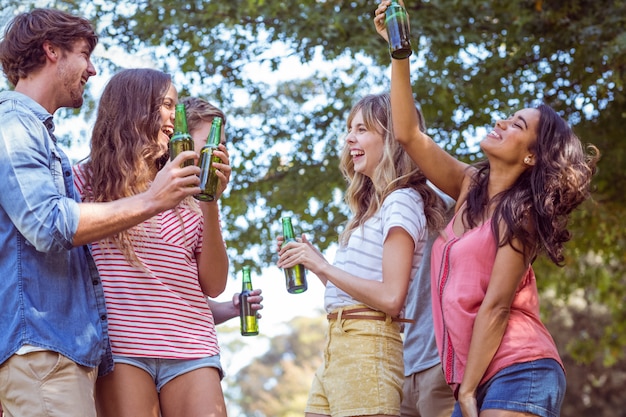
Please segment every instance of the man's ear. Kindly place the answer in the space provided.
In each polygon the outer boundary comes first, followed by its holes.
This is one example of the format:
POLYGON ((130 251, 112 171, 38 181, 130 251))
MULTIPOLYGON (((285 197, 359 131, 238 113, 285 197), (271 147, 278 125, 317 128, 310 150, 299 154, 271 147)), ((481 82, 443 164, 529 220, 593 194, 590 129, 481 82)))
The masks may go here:
POLYGON ((48 41, 44 41, 43 46, 44 52, 47 58, 55 62, 57 61, 58 57, 58 50, 60 49, 48 41))

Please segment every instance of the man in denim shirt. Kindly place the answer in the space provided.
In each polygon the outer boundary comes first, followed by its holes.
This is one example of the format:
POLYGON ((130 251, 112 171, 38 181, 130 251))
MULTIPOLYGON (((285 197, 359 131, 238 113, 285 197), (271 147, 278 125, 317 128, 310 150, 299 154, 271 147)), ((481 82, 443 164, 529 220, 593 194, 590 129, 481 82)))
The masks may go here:
POLYGON ((194 152, 185 152, 161 169, 149 190, 144 193, 112 202, 80 203, 74 189, 70 162, 58 146, 54 133, 53 114, 61 107, 79 108, 82 104, 85 82, 97 73, 90 59, 98 39, 90 23, 85 19, 52 9, 36 9, 17 16, 10 23, 0 44, 0 60, 5 74, 16 90, 0 92, 0 177, 3 181, 0 193, 0 349, 0 401, 7 416, 47 415, 51 410, 62 416, 95 417, 93 389, 99 366, 100 375, 109 372, 113 367, 107 331, 107 319, 102 287, 88 244, 126 229, 146 220, 160 212, 174 207, 184 198, 199 192, 197 166, 180 167, 183 160, 198 157, 194 152))

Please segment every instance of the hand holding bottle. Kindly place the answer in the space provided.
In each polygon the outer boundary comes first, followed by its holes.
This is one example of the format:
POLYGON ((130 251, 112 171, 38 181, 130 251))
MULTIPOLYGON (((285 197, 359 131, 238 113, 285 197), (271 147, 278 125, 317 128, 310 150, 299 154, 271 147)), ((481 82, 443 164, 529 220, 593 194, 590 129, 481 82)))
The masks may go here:
POLYGON ((292 240, 286 241, 283 236, 278 236, 277 241, 279 258, 277 264, 278 267, 287 270, 296 266, 300 265, 304 268, 309 270, 317 276, 325 286, 326 280, 322 278, 325 275, 321 273, 325 267, 330 265, 321 252, 302 234, 300 238, 292 240))
POLYGON ((288 268, 298 264, 302 264, 307 269, 313 272, 320 269, 319 266, 327 262, 323 254, 302 234, 300 238, 285 243, 283 236, 278 236, 277 240, 279 260, 276 265, 280 268, 288 268))
MULTIPOLYGON (((262 289, 258 288, 251 291, 248 296, 248 302, 250 303, 252 310, 256 311, 258 319, 263 318, 259 310, 262 310, 264 307, 262 303, 263 302, 262 289)), ((233 294, 232 301, 232 307, 236 313, 233 317, 235 317, 235 315, 239 315, 240 303, 240 297, 239 297, 241 293, 238 292, 233 294)))
POLYGON ((410 33, 408 16, 402 0, 383 0, 379 5, 375 12, 375 17, 374 21, 377 32, 388 42, 391 56, 395 59, 404 59, 409 57, 412 53, 410 41, 410 33))
MULTIPOLYGON (((296 264, 288 267, 283 267, 283 272, 284 270, 287 291, 292 294, 297 294, 305 292, 307 290, 308 286, 306 278, 306 271, 304 266, 300 264, 296 264)), ((283 234, 281 238, 283 239, 285 244, 296 241, 296 239, 291 219, 292 218, 287 216, 281 218, 283 234)))
MULTIPOLYGON (((212 150, 212 155, 217 159, 213 159, 212 166, 214 169, 214 174, 217 179, 217 185, 213 200, 205 200, 208 201, 214 201, 219 199, 226 189, 229 183, 232 170, 229 160, 229 153, 225 144, 220 144, 217 148, 212 150)), ((196 199, 203 201, 202 199, 195 196, 196 199)), ((202 174, 200 174, 200 178, 202 178, 202 174)), ((201 167, 200 162, 199 165, 201 167)))
POLYGON ((220 197, 226 189, 229 183, 232 170, 229 160, 229 153, 225 144, 220 144, 217 149, 213 151, 213 155, 219 159, 219 162, 214 161, 213 166, 215 169, 215 174, 218 178, 218 182, 217 189, 215 195, 216 200, 220 198, 220 197))
POLYGON ((252 303, 249 299, 252 293, 253 289, 251 278, 251 270, 250 266, 246 265, 242 267, 242 291, 239 296, 240 326, 241 334, 244 336, 253 336, 259 334, 258 317, 256 312, 252 307, 252 303))
POLYGON ((200 169, 193 164, 198 157, 196 153, 192 151, 185 151, 180 154, 172 161, 168 161, 165 165, 156 175, 150 187, 146 192, 147 196, 147 203, 151 204, 155 204, 158 212, 172 208, 179 204, 181 200, 187 197, 198 193, 200 190, 198 186, 200 169), (184 161, 190 160, 192 164, 188 166, 182 167, 184 161))
POLYGON ((200 187, 202 191, 194 197, 201 201, 213 201, 217 200, 225 189, 230 177, 231 168, 228 163, 228 154, 225 145, 221 143, 223 128, 223 120, 219 117, 215 117, 212 121, 211 127, 205 144, 200 151, 200 158, 199 165, 201 170, 200 179, 200 187))

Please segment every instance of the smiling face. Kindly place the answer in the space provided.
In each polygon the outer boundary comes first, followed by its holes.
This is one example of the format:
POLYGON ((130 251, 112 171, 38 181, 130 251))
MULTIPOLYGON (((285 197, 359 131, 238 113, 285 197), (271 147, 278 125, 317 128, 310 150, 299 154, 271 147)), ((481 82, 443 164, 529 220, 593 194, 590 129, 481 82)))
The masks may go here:
POLYGON ((89 44, 85 39, 81 39, 75 42, 71 51, 61 50, 57 68, 57 72, 62 88, 59 94, 61 98, 59 107, 67 107, 78 108, 82 106, 85 85, 90 77, 96 75, 96 71, 90 59, 91 55, 89 44))
POLYGON ((370 178, 373 178, 374 173, 383 156, 384 145, 382 133, 366 126, 363 118, 362 111, 359 110, 352 119, 348 127, 349 132, 346 138, 346 145, 349 149, 354 167, 354 171, 362 174, 370 178))
POLYGON ((168 146, 169 140, 174 131, 175 106, 178 101, 178 94, 172 83, 170 85, 161 105, 159 110, 161 117, 161 128, 159 134, 159 144, 164 153, 168 153, 168 146))
POLYGON ((537 128, 539 121, 540 114, 539 110, 532 108, 527 108, 517 112, 512 116, 505 120, 499 120, 491 132, 480 142, 480 146, 490 161, 499 160, 507 164, 522 164, 529 160, 528 157, 533 157, 533 149, 537 139, 537 128))

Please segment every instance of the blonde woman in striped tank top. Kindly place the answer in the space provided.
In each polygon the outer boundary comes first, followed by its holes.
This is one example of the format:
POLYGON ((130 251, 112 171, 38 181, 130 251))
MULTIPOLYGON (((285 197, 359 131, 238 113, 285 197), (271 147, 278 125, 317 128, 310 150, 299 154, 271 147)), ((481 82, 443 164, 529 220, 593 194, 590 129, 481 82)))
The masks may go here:
POLYGON ((394 138, 391 123, 389 94, 373 94, 364 97, 353 106, 347 119, 347 133, 341 155, 340 168, 348 184, 345 198, 352 214, 339 238, 339 245, 333 264, 329 263, 303 234, 299 242, 283 244, 282 237, 278 238, 279 254, 278 267, 285 268, 300 264, 317 276, 325 287, 325 308, 328 315, 327 345, 324 351, 324 363, 316 372, 305 411, 306 417, 333 416, 399 416, 404 376, 401 329, 407 289, 422 259, 429 227, 437 230, 443 223, 445 210, 442 200, 427 184, 424 176, 394 138))

